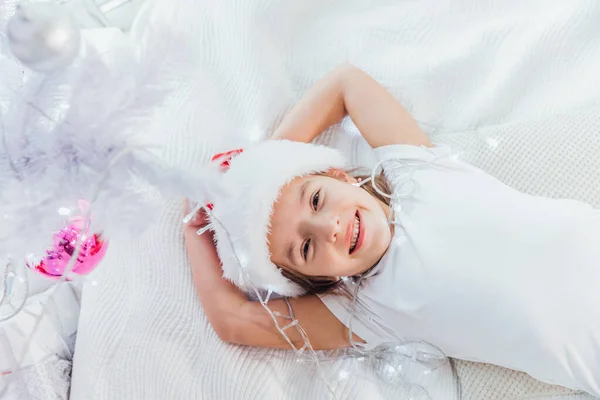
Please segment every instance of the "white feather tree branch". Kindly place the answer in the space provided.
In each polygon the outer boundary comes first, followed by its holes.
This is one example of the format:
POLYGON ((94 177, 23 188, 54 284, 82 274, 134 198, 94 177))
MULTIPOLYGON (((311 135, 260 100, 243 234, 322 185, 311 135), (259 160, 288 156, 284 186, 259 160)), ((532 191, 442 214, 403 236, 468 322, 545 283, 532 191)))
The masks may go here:
MULTIPOLYGON (((219 190, 218 181, 210 172, 192 174, 164 164, 160 157, 160 151, 144 134, 156 108, 166 100, 170 92, 186 79, 180 65, 195 65, 187 59, 192 52, 185 47, 186 41, 176 32, 170 35, 149 31, 145 43, 152 44, 141 48, 136 56, 130 48, 116 47, 110 51, 117 54, 99 53, 92 46, 85 46, 82 54, 70 67, 57 73, 46 75, 33 74, 29 77, 18 70, 22 68, 9 54, 5 45, 0 48, 0 62, 13 67, 0 70, 0 198, 0 256, 22 259, 30 254, 42 254, 51 242, 52 233, 63 226, 66 217, 57 210, 76 209, 78 199, 93 200, 94 228, 109 233, 128 228, 138 230, 148 224, 148 213, 154 203, 152 194, 187 196, 200 201, 211 197, 210 190, 219 190), (108 67, 103 59, 109 55, 118 56, 121 61, 129 60, 118 72, 108 67), (13 82, 20 75, 21 82, 13 82)), ((2 9, 10 9, 4 1, 2 9)))

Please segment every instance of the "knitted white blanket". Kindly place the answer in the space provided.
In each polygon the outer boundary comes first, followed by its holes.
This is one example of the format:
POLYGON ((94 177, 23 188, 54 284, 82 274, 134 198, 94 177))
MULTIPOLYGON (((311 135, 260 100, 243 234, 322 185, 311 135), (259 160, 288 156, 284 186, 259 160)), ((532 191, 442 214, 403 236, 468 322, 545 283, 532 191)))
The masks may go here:
MULTIPOLYGON (((205 162, 213 151, 236 146, 244 137, 267 135, 308 86, 337 64, 347 60, 371 73, 397 96, 435 139, 464 149, 463 157, 523 191, 551 196, 579 198, 600 205, 600 91, 600 3, 593 0, 555 1, 482 0, 389 1, 375 0, 223 0, 219 1, 157 0, 147 8, 134 30, 134 43, 140 43, 148 26, 167 35, 176 30, 193 49, 180 71, 183 83, 157 118, 149 135, 166 146, 165 157, 172 162, 194 169, 205 162)), ((180 199, 171 200, 160 215, 148 216, 156 221, 143 235, 129 241, 113 242, 103 265, 93 276, 94 284, 84 288, 72 386, 72 399, 331 399, 312 368, 298 362, 291 352, 236 347, 222 344, 209 326, 194 295, 181 234, 180 199)), ((463 399, 586 398, 563 389, 539 383, 523 374, 490 366, 456 361, 463 399)), ((326 367, 338 398, 371 399, 395 398, 395 390, 361 377, 343 378, 344 364, 326 367)), ((331 134, 321 139, 347 149, 355 160, 368 165, 371 154, 356 136, 331 134)), ((428 384, 433 399, 456 399, 457 389, 450 370, 444 368, 428 384)))

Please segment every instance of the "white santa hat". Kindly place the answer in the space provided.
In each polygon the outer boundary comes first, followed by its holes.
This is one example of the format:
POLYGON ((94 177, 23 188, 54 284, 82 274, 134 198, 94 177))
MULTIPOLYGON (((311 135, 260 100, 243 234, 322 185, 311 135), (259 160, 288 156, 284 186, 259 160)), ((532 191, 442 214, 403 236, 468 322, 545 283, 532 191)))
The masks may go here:
POLYGON ((212 210, 211 228, 214 232, 216 245, 223 269, 223 276, 248 293, 252 293, 252 287, 286 296, 297 296, 306 292, 303 288, 284 277, 278 267, 272 263, 267 238, 270 229, 273 207, 283 187, 297 177, 323 172, 333 168, 345 168, 345 160, 341 153, 334 149, 318 145, 282 140, 269 140, 245 149, 215 156, 227 169, 221 177, 221 182, 226 189, 221 197, 213 199, 211 206, 212 210))

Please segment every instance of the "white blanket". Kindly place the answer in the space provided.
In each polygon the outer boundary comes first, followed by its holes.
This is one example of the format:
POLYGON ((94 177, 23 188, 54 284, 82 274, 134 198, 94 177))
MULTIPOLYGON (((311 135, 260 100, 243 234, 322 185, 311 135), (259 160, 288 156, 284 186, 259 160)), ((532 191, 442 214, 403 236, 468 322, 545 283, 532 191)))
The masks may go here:
MULTIPOLYGON (((187 65, 178 65, 182 83, 147 133, 165 146, 165 159, 193 169, 205 163, 212 152, 267 135, 306 89, 333 66, 346 60, 368 71, 402 101, 434 139, 464 148, 463 157, 522 190, 550 196, 579 198, 600 206, 599 118, 600 88, 600 3, 595 1, 439 0, 432 1, 324 0, 223 0, 219 1, 155 0, 134 29, 134 43, 141 43, 148 25, 159 32, 178 31, 191 50, 187 65)), ((84 291, 73 378, 72 399, 320 399, 331 398, 313 370, 289 352, 243 348, 222 344, 209 326, 194 295, 181 234, 179 199, 172 199, 145 234, 126 242, 113 242, 106 259, 84 291)), ((563 399, 585 398, 563 389, 539 383, 523 374, 486 365, 456 362, 464 399, 506 399, 556 395, 563 399)), ((338 398, 397 398, 398 389, 380 386, 369 379, 343 378, 344 365, 327 366, 338 398)), ((353 128, 348 124, 321 139, 347 150, 358 163, 369 164, 370 154, 359 137, 335 133, 353 128)), ((455 399, 457 388, 448 369, 439 372, 428 388, 433 399, 455 399)))

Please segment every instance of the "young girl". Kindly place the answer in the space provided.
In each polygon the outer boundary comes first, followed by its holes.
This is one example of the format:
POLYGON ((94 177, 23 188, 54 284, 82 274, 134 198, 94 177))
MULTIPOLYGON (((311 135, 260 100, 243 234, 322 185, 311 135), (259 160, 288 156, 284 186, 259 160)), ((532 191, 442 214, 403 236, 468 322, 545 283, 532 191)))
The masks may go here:
MULTIPOLYGON (((448 356, 498 365, 526 372, 539 380, 585 391, 600 397, 600 212, 581 202, 529 196, 514 190, 479 169, 460 161, 444 148, 435 146, 393 96, 365 73, 346 64, 329 73, 304 96, 268 141, 219 158, 225 168, 221 181, 230 188, 228 195, 213 201, 212 222, 200 211, 185 230, 188 254, 199 299, 212 326, 224 341, 251 346, 286 348, 290 347, 260 303, 247 300, 252 287, 290 297, 289 304, 315 350, 337 349, 352 345, 348 331, 351 301, 339 288, 360 286, 352 323, 352 339, 368 347, 400 338, 417 338, 440 347, 448 356), (348 113, 379 159, 384 174, 357 178, 348 173, 343 157, 335 150, 307 143, 342 118, 348 113), (199 236, 195 231, 209 221, 212 231, 199 236)), ((270 309, 287 316, 289 307, 285 299, 270 300, 270 309)), ((303 338, 296 330, 286 331, 295 347, 303 346, 303 338)))

